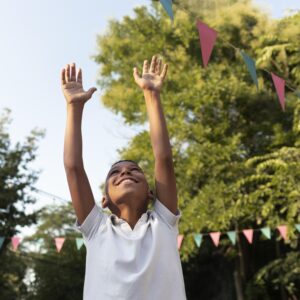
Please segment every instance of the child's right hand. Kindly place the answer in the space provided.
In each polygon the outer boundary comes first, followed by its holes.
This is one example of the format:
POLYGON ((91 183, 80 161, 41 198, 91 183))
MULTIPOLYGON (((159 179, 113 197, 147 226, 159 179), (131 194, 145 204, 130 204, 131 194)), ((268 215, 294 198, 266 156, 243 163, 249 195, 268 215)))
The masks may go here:
POLYGON ((75 104, 79 103, 83 105, 92 97, 93 93, 97 90, 95 87, 91 88, 87 91, 84 91, 82 84, 82 72, 80 68, 79 68, 76 79, 76 68, 75 63, 71 64, 71 65, 67 64, 66 67, 61 70, 61 80, 62 90, 67 102, 67 104, 75 104))

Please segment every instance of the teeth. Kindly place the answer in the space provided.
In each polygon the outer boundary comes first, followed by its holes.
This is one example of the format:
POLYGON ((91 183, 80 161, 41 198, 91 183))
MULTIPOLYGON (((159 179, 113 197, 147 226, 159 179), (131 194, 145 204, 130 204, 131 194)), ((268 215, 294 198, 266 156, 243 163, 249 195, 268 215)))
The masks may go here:
POLYGON ((134 181, 130 179, 126 179, 124 180, 120 183, 127 182, 134 182, 134 181))

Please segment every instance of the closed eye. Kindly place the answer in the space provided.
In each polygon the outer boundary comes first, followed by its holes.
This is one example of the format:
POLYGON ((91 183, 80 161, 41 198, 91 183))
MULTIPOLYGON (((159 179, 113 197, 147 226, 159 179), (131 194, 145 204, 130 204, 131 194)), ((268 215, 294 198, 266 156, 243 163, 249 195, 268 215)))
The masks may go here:
MULTIPOLYGON (((142 172, 140 169, 135 167, 136 168, 132 168, 131 171, 135 170, 139 172, 142 172)), ((109 174, 111 175, 120 171, 117 169, 113 171, 109 174)))

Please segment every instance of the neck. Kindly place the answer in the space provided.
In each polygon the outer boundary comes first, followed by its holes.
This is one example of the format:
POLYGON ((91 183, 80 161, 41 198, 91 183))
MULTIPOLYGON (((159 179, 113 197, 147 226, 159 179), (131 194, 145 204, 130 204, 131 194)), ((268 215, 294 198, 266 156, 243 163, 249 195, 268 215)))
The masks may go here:
POLYGON ((128 223, 132 229, 133 229, 136 224, 144 212, 145 213, 147 210, 147 205, 143 205, 145 206, 139 208, 135 207, 132 207, 127 204, 124 203, 117 206, 116 209, 111 210, 113 214, 117 215, 117 217, 122 219, 128 223))

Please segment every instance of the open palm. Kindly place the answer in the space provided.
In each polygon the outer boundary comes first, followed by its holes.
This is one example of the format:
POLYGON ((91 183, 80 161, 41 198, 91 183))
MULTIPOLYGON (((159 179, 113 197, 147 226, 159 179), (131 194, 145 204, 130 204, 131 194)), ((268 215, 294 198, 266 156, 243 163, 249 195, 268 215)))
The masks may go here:
POLYGON ((79 69, 76 77, 76 68, 75 63, 74 63, 70 65, 68 64, 61 72, 61 78, 62 90, 65 97, 67 101, 67 103, 80 103, 84 104, 86 101, 90 99, 92 95, 97 89, 95 88, 91 88, 87 91, 84 91, 82 83, 82 72, 80 68, 79 69))
POLYGON ((154 56, 152 58, 151 64, 149 69, 148 65, 148 61, 146 60, 144 61, 143 70, 142 76, 139 75, 137 68, 134 68, 134 77, 135 81, 138 85, 138 86, 144 90, 160 91, 167 73, 168 66, 166 63, 164 66, 162 70, 161 71, 162 64, 162 60, 157 58, 158 57, 154 56))

